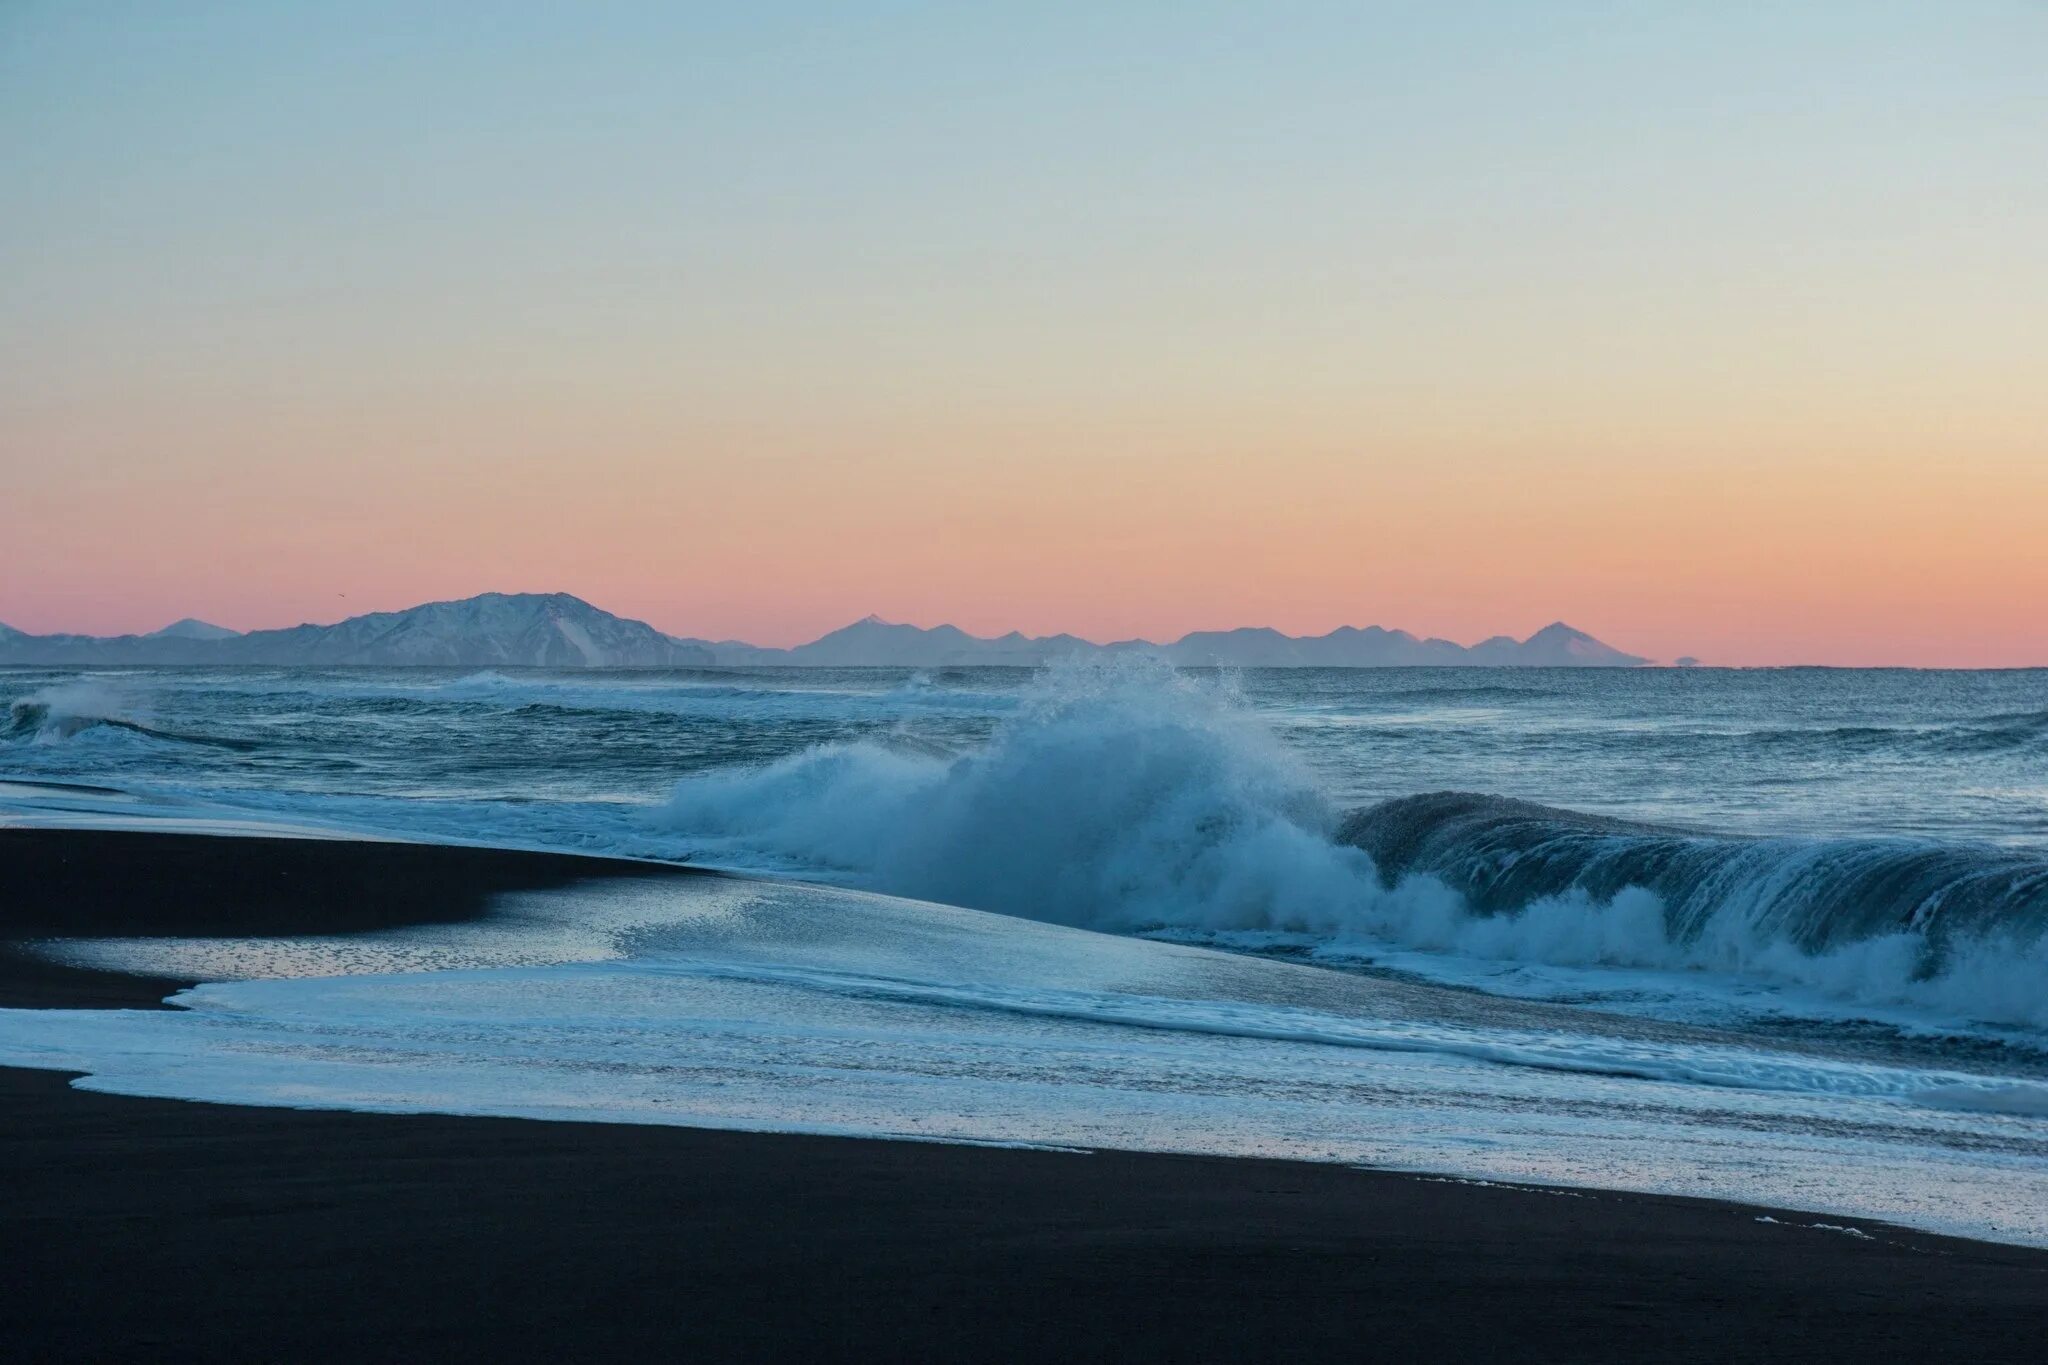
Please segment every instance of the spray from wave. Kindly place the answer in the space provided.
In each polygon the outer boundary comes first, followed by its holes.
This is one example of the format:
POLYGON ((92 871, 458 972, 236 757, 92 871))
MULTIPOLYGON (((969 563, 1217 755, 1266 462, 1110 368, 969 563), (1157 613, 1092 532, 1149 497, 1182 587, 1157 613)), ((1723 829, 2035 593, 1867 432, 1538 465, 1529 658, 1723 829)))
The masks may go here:
POLYGON ((1221 680, 1183 676, 1154 660, 1124 659, 1053 667, 980 750, 954 757, 866 742, 824 746, 760 767, 686 779, 654 818, 713 853, 752 850, 892 893, 1113 931, 1278 932, 1369 953, 1375 945, 1547 966, 1710 970, 1808 987, 1867 1005, 1904 1004, 1994 1023, 2048 1026, 2048 863, 1991 849, 1894 841, 1743 840, 1665 830, 1459 793, 1400 800, 1342 818, 1298 757, 1221 680))
POLYGON ((104 726, 148 734, 149 728, 138 716, 131 700, 110 688, 93 682, 79 682, 43 690, 10 703, 6 738, 51 743, 67 740, 92 729, 104 726))
POLYGON ((0 731, 0 741, 54 744, 97 733, 158 742, 191 744, 244 751, 257 747, 249 741, 223 737, 179 733, 157 728, 149 721, 146 709, 133 698, 113 688, 87 681, 46 689, 9 703, 7 723, 0 731))
POLYGON ((1326 926, 1376 880, 1370 858, 1330 843, 1337 818, 1292 755, 1219 683, 1194 681, 1148 660, 1055 666, 982 750, 955 758, 870 742, 824 746, 761 768, 700 776, 679 784, 660 818, 673 829, 739 841, 808 864, 850 874, 895 893, 1112 930, 1191 921, 1218 928, 1292 924, 1326 926))

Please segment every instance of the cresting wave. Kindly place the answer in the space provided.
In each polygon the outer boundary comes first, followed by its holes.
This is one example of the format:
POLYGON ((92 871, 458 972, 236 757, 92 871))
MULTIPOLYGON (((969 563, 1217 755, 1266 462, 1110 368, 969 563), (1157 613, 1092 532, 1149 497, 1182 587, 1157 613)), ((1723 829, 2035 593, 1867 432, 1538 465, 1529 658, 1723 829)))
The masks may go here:
POLYGON ((1399 799, 1345 816, 1324 797, 1301 759, 1240 701, 1229 679, 1186 677, 1161 664, 1130 659, 1052 668, 981 749, 954 757, 870 742, 830 744, 767 765, 685 779, 653 819, 708 859, 759 854, 891 893, 1121 932, 1304 934, 1337 957, 1412 948, 1459 958, 1577 967, 1709 971, 1815 990, 1860 1006, 1904 1006, 1991 1024, 2048 1028, 2048 860, 1986 847, 1914 841, 1749 839, 1664 829, 1470 794, 1446 793, 1399 799))
POLYGON ((1656 892, 1667 928, 1675 938, 1698 943, 1740 923, 1754 939, 1786 942, 1810 953, 1903 932, 1924 938, 1933 971, 1950 944, 1994 934, 2040 930, 2048 921, 2048 860, 1994 848, 1903 839, 1806 840, 1757 838, 1701 833, 1599 817, 1494 796, 1448 792, 1398 799, 1351 815, 1336 832, 1341 841, 1365 849, 1389 878, 1427 872, 1455 888, 1475 910, 1497 915, 1548 897, 1581 893, 1603 902, 1634 888, 1656 892))
POLYGON ((1471 793, 1436 793, 1392 801, 1351 815, 1337 831, 1338 840, 1369 852, 1387 880, 1428 877, 1454 890, 1476 918, 1502 929, 1454 935, 1468 944, 1521 937, 1502 930, 1530 917, 1555 920, 1561 913, 1640 922, 1615 948, 1634 965, 1712 969, 1786 979, 1872 1002, 1922 1004, 1992 1022, 2048 1023, 2048 859, 1993 847, 1908 839, 1773 839, 1695 832, 1617 820, 1471 793))
POLYGON ((69 740, 96 730, 129 735, 160 742, 192 744, 246 752, 258 747, 250 741, 217 736, 195 735, 156 728, 133 715, 123 699, 107 690, 84 683, 50 690, 10 702, 6 726, 0 730, 0 742, 54 743, 69 740))

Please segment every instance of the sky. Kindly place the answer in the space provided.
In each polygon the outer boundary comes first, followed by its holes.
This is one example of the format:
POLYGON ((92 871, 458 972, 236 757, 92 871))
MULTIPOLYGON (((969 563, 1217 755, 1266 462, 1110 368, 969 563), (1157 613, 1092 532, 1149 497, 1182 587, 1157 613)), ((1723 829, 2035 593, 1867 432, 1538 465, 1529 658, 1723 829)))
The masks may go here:
POLYGON ((678 634, 788 645, 863 616, 1113 639, 1260 623, 1300 634, 1374 623, 1467 641, 1565 620, 1635 653, 1734 664, 2048 665, 2048 5, 2036 0, 1774 4, 1389 3, 815 4, 0 4, 0 620, 21 630, 144 631, 186 615, 257 629, 494 590, 566 590, 678 634))

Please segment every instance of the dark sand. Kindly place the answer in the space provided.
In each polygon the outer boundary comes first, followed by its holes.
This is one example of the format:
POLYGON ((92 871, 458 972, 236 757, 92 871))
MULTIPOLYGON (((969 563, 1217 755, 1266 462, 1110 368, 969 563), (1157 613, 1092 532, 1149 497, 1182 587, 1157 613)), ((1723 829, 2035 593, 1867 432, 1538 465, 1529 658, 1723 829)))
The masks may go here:
MULTIPOLYGON (((1687 1199, 1507 1189, 1307 1164, 1109 1153, 1089 1155, 627 1126, 288 1111, 113 1097, 72 1090, 56 1073, 0 1070, 0 1341, 8 1359, 527 1359, 655 1354, 668 1358, 1636 1360, 1821 1359, 2041 1360, 2048 1331, 2048 1254, 1871 1227, 1877 1240, 1756 1222, 1761 1210, 1687 1199)), ((580 860, 395 846, 0 831, 0 932, 326 932, 367 912, 335 887, 376 887, 375 924, 477 912, 481 887, 550 884, 603 870, 580 860), (330 881, 299 898, 316 866, 330 881)), ((0 958, 0 989, 12 1002, 147 1003, 163 985, 85 972, 70 980, 0 958)))
POLYGON ((0 829, 0 1007, 151 1007, 188 982, 68 968, 21 952, 9 943, 67 937, 332 935, 468 919, 482 913, 495 893, 552 888, 595 877, 708 874, 681 867, 550 853, 370 841, 212 836, 125 831, 0 829))

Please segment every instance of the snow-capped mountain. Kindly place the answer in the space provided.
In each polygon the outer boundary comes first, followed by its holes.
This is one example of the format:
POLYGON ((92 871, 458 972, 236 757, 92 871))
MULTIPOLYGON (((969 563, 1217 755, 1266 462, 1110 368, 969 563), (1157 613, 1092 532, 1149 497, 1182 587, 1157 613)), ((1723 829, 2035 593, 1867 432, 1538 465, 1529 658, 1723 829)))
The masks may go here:
POLYGON ((253 632, 221 647, 235 661, 327 664, 472 666, 477 665, 576 667, 682 666, 711 663, 710 652, 697 645, 677 641, 644 623, 615 616, 569 594, 487 594, 457 601, 432 603, 402 611, 354 617, 332 626, 306 625, 280 631, 253 632))
POLYGON ((1071 635, 977 637, 950 625, 926 628, 869 617, 790 650, 672 637, 641 621, 618 617, 569 594, 492 594, 349 618, 338 623, 239 634, 189 619, 148 635, 105 638, 76 635, 29 636, 0 627, 0 663, 588 667, 809 666, 813 667, 1039 665, 1054 659, 1100 652, 1145 652, 1190 666, 1279 667, 1351 667, 1437 665, 1534 666, 1632 666, 1647 662, 1558 622, 1519 642, 1503 635, 1471 647, 1379 627, 1344 627, 1321 636, 1293 637, 1267 627, 1193 633, 1167 645, 1138 640, 1099 645, 1071 635))
POLYGON ((0 662, 75 663, 444 666, 635 667, 708 665, 713 661, 710 650, 699 643, 675 640, 643 622, 617 617, 569 594, 487 594, 458 601, 431 603, 402 611, 367 614, 330 625, 307 625, 213 638, 186 632, 124 637, 45 636, 0 640, 0 662))

